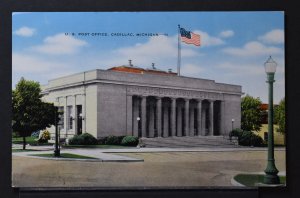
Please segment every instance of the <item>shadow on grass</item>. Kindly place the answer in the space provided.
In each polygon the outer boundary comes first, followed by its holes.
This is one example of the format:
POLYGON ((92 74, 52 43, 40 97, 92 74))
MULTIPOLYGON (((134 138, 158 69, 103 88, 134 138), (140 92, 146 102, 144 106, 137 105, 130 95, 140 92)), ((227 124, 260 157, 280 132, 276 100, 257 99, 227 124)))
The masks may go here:
POLYGON ((47 154, 34 154, 30 156, 34 156, 42 157, 53 158, 67 158, 71 159, 69 158, 74 159, 98 159, 96 158, 95 158, 87 156, 80 155, 68 153, 62 153, 61 152, 60 157, 55 157, 53 153, 49 153, 47 154))
POLYGON ((28 149, 22 150, 24 149, 12 149, 12 152, 24 152, 37 151, 42 151, 42 150, 28 149))
POLYGON ((130 146, 114 145, 65 145, 61 147, 66 148, 95 148, 110 149, 121 149, 136 148, 135 146, 130 146))
MULTIPOLYGON (((259 182, 261 185, 264 181, 264 175, 262 174, 239 174, 234 177, 234 180, 241 184, 245 186, 250 187, 258 186, 259 182)), ((286 176, 279 176, 280 181, 280 185, 281 184, 285 185, 286 181, 286 176)))

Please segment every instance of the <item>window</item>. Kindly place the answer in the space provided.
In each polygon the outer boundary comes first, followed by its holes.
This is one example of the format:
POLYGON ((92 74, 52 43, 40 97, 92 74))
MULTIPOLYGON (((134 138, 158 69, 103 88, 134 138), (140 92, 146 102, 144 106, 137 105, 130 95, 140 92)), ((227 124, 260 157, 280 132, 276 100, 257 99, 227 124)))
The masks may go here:
POLYGON ((59 124, 62 130, 64 127, 64 108, 65 107, 61 106, 59 108, 58 106, 58 111, 60 114, 59 113, 59 117, 60 121, 59 119, 59 124))
POLYGON ((68 127, 69 131, 71 129, 73 129, 73 120, 72 113, 73 115, 72 111, 73 113, 73 107, 71 106, 67 106, 67 114, 68 118, 67 116, 68 127))

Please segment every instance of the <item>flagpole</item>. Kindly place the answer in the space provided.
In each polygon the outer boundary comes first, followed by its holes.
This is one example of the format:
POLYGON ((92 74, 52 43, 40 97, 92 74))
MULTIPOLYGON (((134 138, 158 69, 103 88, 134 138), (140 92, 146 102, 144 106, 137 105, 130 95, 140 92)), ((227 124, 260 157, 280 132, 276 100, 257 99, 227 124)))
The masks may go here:
POLYGON ((177 69, 177 75, 180 76, 180 72, 181 60, 181 44, 180 40, 181 42, 180 33, 180 25, 178 25, 178 54, 177 69))

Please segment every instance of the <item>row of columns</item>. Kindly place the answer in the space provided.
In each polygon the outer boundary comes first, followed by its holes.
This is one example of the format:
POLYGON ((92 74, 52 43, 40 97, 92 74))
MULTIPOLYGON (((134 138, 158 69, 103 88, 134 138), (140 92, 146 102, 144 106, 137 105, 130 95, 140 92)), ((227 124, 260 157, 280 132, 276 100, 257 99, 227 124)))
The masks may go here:
MULTIPOLYGON (((194 136, 195 131, 194 130, 195 126, 194 125, 195 121, 197 124, 197 135, 214 135, 214 100, 206 100, 209 101, 209 129, 208 134, 206 134, 205 125, 207 114, 206 116, 206 111, 202 111, 202 101, 204 100, 197 99, 197 104, 196 108, 197 110, 196 121, 194 120, 195 116, 194 114, 195 112, 193 107, 190 112, 190 99, 184 98, 184 108, 178 104, 177 106, 176 102, 177 98, 171 98, 170 109, 170 116, 169 113, 169 106, 165 104, 165 105, 162 104, 163 102, 161 97, 155 97, 156 101, 156 111, 152 108, 148 109, 148 124, 147 121, 147 96, 140 96, 138 101, 133 102, 132 117, 131 115, 133 126, 132 126, 135 136, 150 137, 155 137, 154 124, 154 120, 156 125, 157 135, 158 137, 179 136, 194 136), (149 131, 147 135, 147 123, 149 131), (154 112, 156 115, 156 119, 154 119, 154 112), (176 107, 178 107, 177 110, 177 115, 176 112, 176 107), (141 126, 138 125, 140 121, 141 126), (139 127, 140 129, 140 135, 139 132, 139 127), (138 118, 139 120, 135 120, 138 118)), ((222 104, 220 111, 222 111, 222 104)))
POLYGON ((82 121, 81 119, 82 125, 82 132, 83 134, 86 130, 86 107, 85 103, 86 101, 85 94, 77 94, 73 95, 69 95, 55 98, 57 102, 56 106, 63 107, 63 112, 64 126, 62 126, 61 131, 61 135, 63 135, 68 138, 68 135, 72 135, 77 134, 78 128, 78 123, 77 116, 78 114, 77 109, 77 105, 81 105, 82 110, 81 115, 82 113, 82 121), (72 108, 72 112, 70 116, 69 113, 67 109, 70 105, 72 108), (72 119, 72 129, 70 129, 69 120, 71 115, 72 119), (81 101, 78 102, 78 96, 81 96, 81 101))

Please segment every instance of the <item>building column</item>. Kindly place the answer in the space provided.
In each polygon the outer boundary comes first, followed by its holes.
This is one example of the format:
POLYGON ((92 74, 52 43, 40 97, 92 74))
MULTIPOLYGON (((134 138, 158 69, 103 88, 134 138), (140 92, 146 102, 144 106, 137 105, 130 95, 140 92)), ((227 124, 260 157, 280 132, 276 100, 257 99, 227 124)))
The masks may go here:
POLYGON ((158 137, 161 137, 162 135, 162 128, 161 126, 162 120, 161 109, 162 111, 161 107, 162 101, 160 97, 157 97, 156 104, 156 124, 158 137))
POLYGON ((176 98, 171 98, 172 101, 171 106, 171 136, 176 136, 176 98))
POLYGON ((185 134, 184 134, 185 136, 189 136, 189 99, 185 99, 185 134))
POLYGON ((209 135, 212 135, 210 136, 214 135, 214 118, 213 120, 214 116, 214 112, 213 114, 214 110, 214 101, 212 100, 208 101, 210 102, 209 111, 209 118, 210 122, 209 131, 209 135))
POLYGON ((179 104, 178 106, 177 115, 177 136, 181 137, 183 132, 182 129, 182 108, 179 104))
POLYGON ((201 124, 202 122, 201 128, 203 137, 204 136, 208 135, 207 134, 207 130, 206 132, 207 125, 206 127, 207 123, 207 116, 206 115, 207 111, 207 107, 203 108, 202 109, 202 120, 201 124))
MULTIPOLYGON (((74 95, 73 108, 74 109, 73 114, 73 124, 74 134, 77 134, 77 122, 78 122, 77 118, 77 114, 76 99, 76 95, 74 95)), ((67 139, 67 136, 66 137, 67 139)))
POLYGON ((127 119, 126 121, 127 135, 134 135, 133 132, 133 108, 132 95, 127 95, 127 100, 126 98, 127 106, 126 104, 127 113, 126 115, 127 119))
POLYGON ((190 125, 189 132, 189 136, 194 136, 195 133, 194 128, 195 128, 194 125, 194 115, 195 117, 194 112, 194 107, 191 105, 190 104, 189 117, 190 115, 189 120, 189 127, 190 125))
POLYGON ((168 107, 166 104, 163 108, 163 120, 164 118, 163 127, 163 137, 168 137, 169 131, 169 124, 168 126, 169 122, 168 107))
POLYGON ((67 109, 68 102, 67 104, 68 96, 65 96, 65 100, 64 111, 64 131, 66 136, 67 136, 68 128, 68 117, 67 112, 68 114, 67 109))
POLYGON ((154 137, 154 124, 155 126, 154 119, 154 115, 155 117, 154 112, 154 105, 151 100, 151 102, 150 102, 149 100, 149 122, 148 120, 149 124, 148 125, 149 137, 152 137, 150 138, 154 137))
POLYGON ((82 111, 83 118, 82 121, 82 133, 85 133, 86 131, 86 96, 85 94, 81 95, 83 96, 82 111))
POLYGON ((146 133, 146 96, 142 96, 141 107, 141 131, 142 137, 146 137, 147 136, 146 133))
POLYGON ((139 137, 138 124, 140 121, 139 119, 138 121, 139 113, 139 100, 136 96, 134 100, 133 98, 133 116, 132 120, 133 126, 133 135, 137 137, 139 137))
POLYGON ((199 99, 197 102, 198 102, 197 105, 197 135, 203 135, 202 130, 203 132, 202 127, 202 100, 199 99))
POLYGON ((224 101, 220 101, 220 120, 219 118, 220 126, 220 135, 226 135, 225 133, 224 120, 225 104, 225 102, 224 101))

